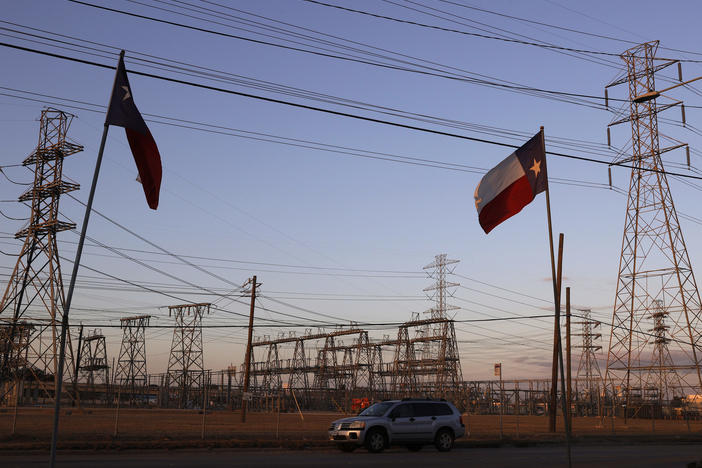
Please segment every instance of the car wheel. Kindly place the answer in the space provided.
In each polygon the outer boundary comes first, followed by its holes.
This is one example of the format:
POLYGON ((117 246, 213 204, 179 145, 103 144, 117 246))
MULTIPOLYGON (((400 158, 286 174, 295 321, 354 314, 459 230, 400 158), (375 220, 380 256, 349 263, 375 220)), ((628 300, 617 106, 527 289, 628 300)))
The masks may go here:
POLYGON ((383 451, 387 443, 385 434, 381 430, 377 429, 372 429, 374 430, 369 431, 365 439, 365 445, 369 452, 374 453, 379 453, 383 451))
POLYGON ((341 443, 343 444, 337 444, 337 448, 342 451, 345 452, 353 452, 357 447, 357 445, 355 444, 341 443))
POLYGON ((445 452, 451 450, 454 440, 454 435, 450 430, 446 429, 442 429, 436 434, 435 441, 435 445, 438 451, 445 452))
POLYGON ((422 449, 422 445, 416 444, 411 444, 413 445, 408 445, 407 448, 409 451, 416 452, 420 451, 422 449))

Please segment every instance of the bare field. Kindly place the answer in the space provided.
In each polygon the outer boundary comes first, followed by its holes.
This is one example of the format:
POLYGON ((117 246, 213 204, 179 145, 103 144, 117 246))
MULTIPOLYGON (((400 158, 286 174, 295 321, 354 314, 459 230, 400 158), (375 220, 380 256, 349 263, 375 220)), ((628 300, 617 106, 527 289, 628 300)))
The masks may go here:
MULTIPOLYGON (((205 418, 205 440, 276 441, 276 429, 280 440, 324 442, 329 422, 344 416, 340 413, 304 413, 304 420, 296 413, 281 413, 279 425, 276 413, 248 412, 247 423, 241 423, 239 411, 209 411, 205 418)), ((200 440, 202 435, 203 417, 202 412, 189 410, 133 409, 120 409, 117 440, 148 441, 171 441, 200 440)), ((661 420, 629 419, 625 425, 623 418, 606 418, 603 425, 599 418, 573 418, 574 436, 682 436, 702 436, 702 421, 690 421, 689 425, 682 420, 661 420)), ((87 444, 114 441, 115 421, 115 409, 62 409, 60 423, 60 441, 87 444)), ((0 445, 21 442, 49 442, 51 435, 53 410, 45 408, 19 408, 17 415, 14 436, 12 432, 14 413, 11 408, 0 413, 0 445)), ((510 439, 548 440, 554 437, 547 432, 548 419, 544 416, 504 416, 502 423, 503 436, 510 439)), ((463 416, 471 435, 466 440, 494 440, 500 438, 499 416, 489 415, 463 416)), ((558 418, 558 433, 563 434, 563 420, 558 418)))

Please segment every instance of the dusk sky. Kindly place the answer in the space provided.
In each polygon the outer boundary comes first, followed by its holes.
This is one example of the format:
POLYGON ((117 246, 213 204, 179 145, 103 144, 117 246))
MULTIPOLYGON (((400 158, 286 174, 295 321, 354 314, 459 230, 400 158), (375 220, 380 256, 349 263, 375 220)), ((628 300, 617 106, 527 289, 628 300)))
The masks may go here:
MULTIPOLYGON (((508 147, 371 122, 133 74, 129 74, 133 97, 159 146, 164 169, 159 210, 148 209, 123 129, 110 127, 94 208, 121 226, 201 267, 186 265, 96 214, 91 218, 87 235, 171 276, 149 269, 88 241, 71 310, 71 323, 104 330, 110 361, 120 348, 119 317, 152 313, 152 325, 171 325, 167 306, 189 301, 216 303, 205 325, 241 325, 247 322, 248 298, 225 296, 254 274, 261 283, 255 334, 264 335, 360 322, 377 338, 398 333, 396 325, 371 325, 403 322, 433 306, 422 290, 433 283, 422 269, 439 253, 460 261, 448 279, 459 284, 452 298, 464 380, 490 379, 495 361, 503 363, 503 378, 540 378, 549 375, 553 320, 544 318, 489 322, 460 321, 553 313, 545 201, 543 193, 521 212, 486 235, 479 226, 472 193, 484 173, 514 151, 508 147), (302 326, 273 328, 270 319, 302 326), (122 278, 153 290, 148 292, 110 277, 122 278)), ((521 145, 544 127, 547 151, 608 161, 631 150, 629 124, 612 128, 612 149, 607 146, 606 130, 628 93, 626 85, 609 89, 610 109, 604 109, 604 87, 625 70, 619 54, 641 42, 660 40, 659 57, 681 59, 685 80, 702 75, 698 2, 606 1, 357 0, 171 1, 2 1, 0 63, 0 165, 7 177, 0 177, 0 285, 4 291, 22 243, 13 234, 24 227, 30 209, 16 201, 32 178, 29 169, 17 166, 36 147, 41 111, 47 105, 75 114, 68 136, 86 150, 66 159, 63 176, 82 185, 72 196, 86 202, 115 71, 13 48, 9 44, 115 67, 122 48, 128 72, 136 71, 252 95, 510 145, 521 145), (150 17, 162 22, 97 8, 90 4, 150 17)), ((565 233, 564 286, 571 287, 574 307, 592 309, 594 319, 611 322, 630 171, 614 167, 609 189, 607 165, 548 156, 554 234, 565 233)), ((698 176, 702 160, 702 81, 667 94, 686 103, 687 128, 681 128, 679 107, 659 115, 662 148, 677 141, 690 143, 692 168, 688 171, 683 148, 663 154, 667 170, 698 176)), ((701 180, 668 178, 693 268, 702 262, 701 180)), ((216 370, 244 361, 245 328, 205 329, 205 368, 216 370)), ((165 372, 172 329, 148 330, 147 355, 149 372, 165 372)), ((64 281, 67 287, 79 233, 68 231, 58 234, 64 281)), ((84 207, 66 195, 61 199, 62 218, 81 224, 84 207)), ((661 89, 677 80, 677 67, 669 67, 656 76, 661 89)), ((603 324, 601 343, 606 350, 609 327, 603 324)))

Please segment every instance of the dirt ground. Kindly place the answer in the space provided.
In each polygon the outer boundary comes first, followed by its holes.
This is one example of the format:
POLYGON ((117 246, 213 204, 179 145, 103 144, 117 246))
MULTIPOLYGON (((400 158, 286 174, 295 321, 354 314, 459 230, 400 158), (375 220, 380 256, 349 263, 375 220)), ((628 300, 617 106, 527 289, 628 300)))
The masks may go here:
MULTIPOLYGON (((197 410, 120 409, 117 423, 118 435, 114 438, 116 418, 116 409, 79 409, 62 409, 60 421, 60 441, 73 447, 88 446, 117 441, 168 442, 202 440, 203 414, 197 410)), ((302 417, 297 413, 281 413, 279 423, 277 413, 248 412, 247 423, 241 423, 239 411, 208 411, 204 418, 205 441, 239 440, 252 444, 265 441, 295 441, 324 442, 330 422, 345 415, 339 413, 304 413, 302 417)), ((702 438, 702 421, 687 421, 630 419, 625 423, 622 418, 606 419, 580 417, 573 420, 573 432, 576 437, 618 437, 634 436, 702 438)), ((0 410, 0 449, 12 447, 19 443, 42 446, 50 440, 53 411, 47 408, 19 408, 14 429, 15 415, 13 409, 0 410)), ((547 430, 547 416, 504 416, 502 422, 502 435, 507 439, 546 440, 555 438, 547 430)), ((470 433, 464 440, 500 440, 500 417, 492 415, 464 415, 464 421, 470 433)), ((558 430, 562 439, 563 420, 559 417, 558 430)))

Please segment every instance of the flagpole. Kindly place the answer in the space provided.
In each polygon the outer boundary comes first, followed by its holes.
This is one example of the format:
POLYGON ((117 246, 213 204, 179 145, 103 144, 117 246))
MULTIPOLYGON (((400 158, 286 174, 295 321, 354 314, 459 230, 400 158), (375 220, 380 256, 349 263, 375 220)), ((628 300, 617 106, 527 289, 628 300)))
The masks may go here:
MULTIPOLYGON (((549 422, 549 432, 555 432, 556 428, 557 394, 557 334, 558 330, 554 327, 554 339, 552 363, 552 375, 549 422)), ((546 181, 546 201, 549 241, 550 255, 552 274, 554 300, 557 294, 557 285, 553 235, 550 202, 550 193, 547 176, 546 181)), ((540 126, 540 131, 542 146, 545 154, 545 144, 544 127, 540 126)))
MULTIPOLYGON (((58 368, 58 379, 55 394, 55 399, 53 425, 50 456, 50 468, 54 468, 55 464, 56 448, 58 432, 64 361, 65 361, 65 349, 69 312, 85 239, 100 169, 109 126, 106 121, 104 127, 94 172, 92 182, 83 222, 79 241, 73 266, 69 287, 64 304, 64 308, 61 325, 61 331, 58 368)), ((112 102, 112 93, 114 93, 114 83, 111 94, 108 104, 112 102)), ((124 49, 120 53, 120 61, 124 56, 124 49)))
MULTIPOLYGON (((558 272, 556 272, 553 237, 550 202, 550 191, 548 183, 548 170, 547 168, 546 189, 546 199, 549 240, 553 285, 555 313, 554 336, 554 359, 557 355, 560 364, 562 391, 564 398, 565 396, 565 385, 563 373, 563 360, 560 335, 560 305, 562 270, 563 235, 561 232, 559 239, 558 272)), ((566 403, 563 397, 563 413, 567 447, 568 461, 568 466, 571 467, 571 438, 569 422, 567 416, 566 403)), ((554 417, 549 420, 553 422, 553 428, 555 431, 555 416, 557 409, 556 402, 552 400, 552 408, 554 417)), ((541 125, 540 130, 542 143, 542 147, 545 154, 545 144, 544 127, 541 125)), ((552 395, 556 394, 557 390, 557 376, 552 383, 552 395)), ((554 376, 557 373, 554 361, 554 376)))

